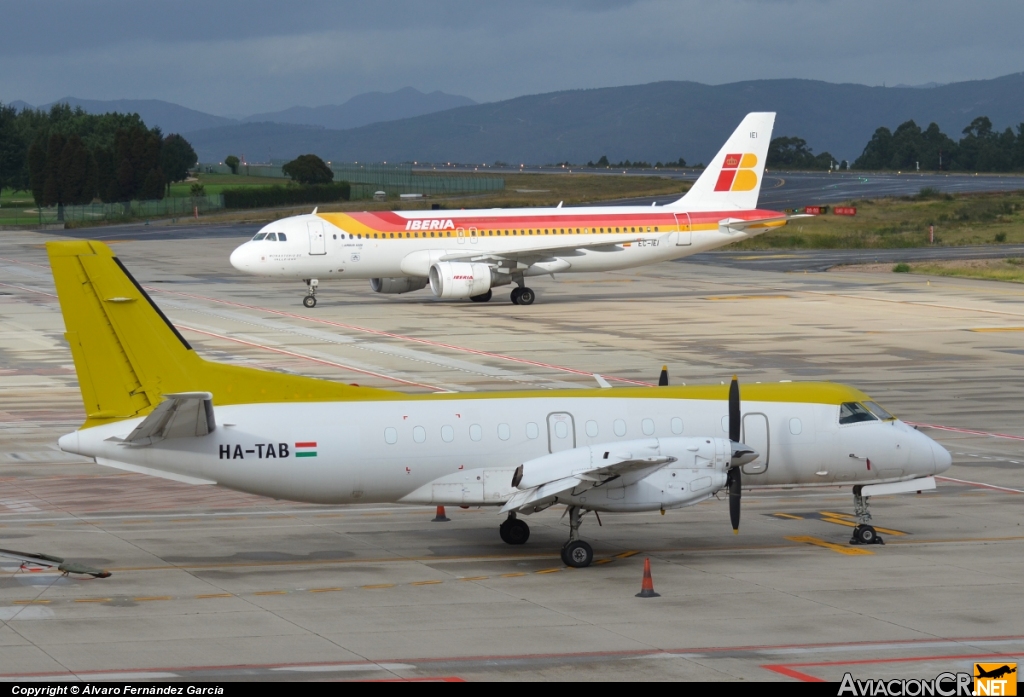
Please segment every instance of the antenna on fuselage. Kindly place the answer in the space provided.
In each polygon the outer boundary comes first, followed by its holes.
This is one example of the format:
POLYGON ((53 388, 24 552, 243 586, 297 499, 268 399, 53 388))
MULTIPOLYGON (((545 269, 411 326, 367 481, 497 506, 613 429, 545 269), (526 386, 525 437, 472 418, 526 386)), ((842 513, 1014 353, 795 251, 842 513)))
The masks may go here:
POLYGON ((312 212, 312 215, 314 215, 316 214, 318 210, 318 206, 314 208, 312 212))

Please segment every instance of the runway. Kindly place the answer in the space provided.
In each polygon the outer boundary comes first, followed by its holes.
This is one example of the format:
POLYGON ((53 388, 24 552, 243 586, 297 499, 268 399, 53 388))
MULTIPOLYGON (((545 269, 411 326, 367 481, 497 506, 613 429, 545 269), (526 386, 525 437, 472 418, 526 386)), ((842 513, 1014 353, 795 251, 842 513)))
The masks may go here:
POLYGON ((494 510, 448 508, 449 523, 433 523, 434 510, 421 507, 304 505, 115 471, 56 451, 56 438, 80 425, 84 415, 42 244, 54 234, 7 232, 0 245, 0 547, 55 554, 113 571, 109 580, 78 580, 0 563, 0 679, 181 680, 837 680, 848 670, 857 678, 932 677, 944 670, 968 670, 975 659, 1018 661, 1024 648, 1014 612, 1024 585, 1022 510, 1024 439, 1020 418, 1024 287, 993 282, 866 273, 785 273, 829 261, 811 253, 792 269, 771 259, 690 260, 617 273, 537 279, 538 303, 513 307, 501 291, 491 303, 439 302, 426 293, 381 297, 356 280, 322 285, 315 310, 301 308, 302 284, 240 276, 225 261, 239 237, 229 228, 210 236, 135 234, 115 239, 114 250, 204 358, 411 392, 593 387, 595 371, 617 385, 652 384, 666 362, 674 383, 717 383, 738 372, 742 382, 823 379, 853 383, 951 449, 955 463, 935 492, 871 500, 886 546, 850 547, 851 496, 838 488, 745 493, 741 533, 733 536, 724 499, 665 513, 589 516, 582 533, 595 546, 596 565, 571 571, 557 560, 567 529, 559 508, 530 516, 531 540, 517 549, 500 543, 494 510), (636 599, 644 559, 650 557, 658 599, 636 599))

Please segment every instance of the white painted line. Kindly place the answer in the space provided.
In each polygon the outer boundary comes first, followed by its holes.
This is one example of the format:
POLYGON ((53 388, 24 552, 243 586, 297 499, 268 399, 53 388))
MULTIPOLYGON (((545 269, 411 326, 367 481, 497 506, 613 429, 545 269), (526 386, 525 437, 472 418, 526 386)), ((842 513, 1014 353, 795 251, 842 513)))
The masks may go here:
POLYGON ((1024 436, 1020 436, 996 433, 938 425, 934 424, 918 423, 906 421, 908 425, 960 433, 985 436, 997 438, 1007 439, 1024 441, 1024 436))
POLYGON ((1013 493, 1024 494, 1024 490, 1016 489, 983 483, 941 476, 936 476, 936 479, 946 481, 973 486, 981 488, 985 488, 1013 493))

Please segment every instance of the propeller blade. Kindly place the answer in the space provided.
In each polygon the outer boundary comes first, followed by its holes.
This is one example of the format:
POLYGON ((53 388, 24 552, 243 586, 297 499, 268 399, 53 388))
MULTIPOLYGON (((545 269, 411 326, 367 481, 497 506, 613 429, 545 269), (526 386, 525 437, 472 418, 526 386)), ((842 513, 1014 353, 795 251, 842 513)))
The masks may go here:
POLYGON ((741 470, 738 468, 731 468, 728 473, 729 505, 730 519, 735 534, 738 534, 738 530, 740 522, 741 484, 741 470))
POLYGON ((729 437, 732 442, 740 442, 741 419, 739 386, 737 378, 734 374, 730 385, 728 403, 728 415, 729 437))
POLYGON ((662 367, 658 383, 659 387, 669 385, 669 380, 668 376, 667 365, 662 367))

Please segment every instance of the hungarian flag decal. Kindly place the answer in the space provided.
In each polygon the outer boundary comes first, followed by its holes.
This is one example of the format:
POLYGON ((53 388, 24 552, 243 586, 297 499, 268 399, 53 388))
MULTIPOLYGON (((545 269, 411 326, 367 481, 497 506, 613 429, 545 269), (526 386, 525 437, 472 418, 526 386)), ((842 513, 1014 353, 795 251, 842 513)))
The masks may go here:
POLYGON ((317 447, 317 442, 295 442, 295 457, 316 457, 317 455, 316 449, 317 447))

